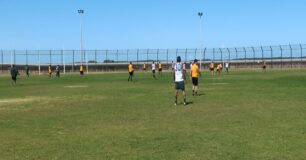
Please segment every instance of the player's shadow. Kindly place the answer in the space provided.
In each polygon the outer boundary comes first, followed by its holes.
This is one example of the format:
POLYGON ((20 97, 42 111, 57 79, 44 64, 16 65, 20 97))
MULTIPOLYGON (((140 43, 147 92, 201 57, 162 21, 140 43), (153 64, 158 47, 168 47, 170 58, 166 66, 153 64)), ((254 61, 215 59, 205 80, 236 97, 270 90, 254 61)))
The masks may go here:
POLYGON ((188 101, 187 100, 186 105, 192 105, 194 103, 192 101, 188 101))

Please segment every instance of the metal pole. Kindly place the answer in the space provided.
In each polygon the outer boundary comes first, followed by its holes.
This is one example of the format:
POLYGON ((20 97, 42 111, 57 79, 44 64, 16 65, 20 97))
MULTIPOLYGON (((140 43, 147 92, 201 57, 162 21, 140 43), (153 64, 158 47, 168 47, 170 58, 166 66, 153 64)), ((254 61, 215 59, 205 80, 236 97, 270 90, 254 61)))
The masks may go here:
POLYGON ((28 51, 26 49, 26 65, 28 65, 28 51))
POLYGON ((230 63, 230 57, 231 59, 230 55, 230 51, 229 48, 227 48, 228 54, 229 59, 228 57, 228 63, 230 63))
POLYGON ((157 49, 157 61, 159 61, 159 49, 157 49))
POLYGON ((168 54, 169 50, 168 48, 166 52, 167 58, 167 66, 168 64, 168 59, 169 61, 168 56, 169 52, 168 54))
POLYGON ((52 63, 51 51, 52 52, 50 49, 49 54, 49 63, 51 66, 52 63))
POLYGON ((271 61, 270 59, 271 63, 271 67, 273 70, 273 50, 272 46, 270 46, 271 56, 271 61))
POLYGON ((40 50, 38 50, 38 62, 39 64, 38 65, 39 75, 41 75, 41 71, 40 60, 40 50))
POLYGON ((149 49, 147 49, 147 62, 148 64, 148 59, 149 49))
MULTIPOLYGON (((203 64, 205 64, 206 58, 206 48, 205 48, 202 54, 203 57, 201 59, 203 58, 204 62, 203 60, 203 64)), ((206 66, 202 67, 205 68, 205 67, 206 66)), ((201 66, 200 65, 200 67, 201 67, 201 66)))
POLYGON ((255 55, 256 53, 254 47, 252 47, 253 55, 253 66, 252 64, 253 68, 255 68, 256 60, 255 59, 255 55))
POLYGON ((262 57, 262 62, 264 59, 264 51, 262 46, 261 45, 262 57))
POLYGON ((128 59, 129 55, 129 50, 127 48, 127 65, 129 62, 129 57, 128 59))
POLYGON ((137 49, 137 67, 139 64, 139 49, 137 49))
POLYGON ((72 68, 72 72, 74 72, 75 60, 75 50, 72 51, 73 57, 72 68))
POLYGON ((97 50, 95 50, 95 69, 97 73, 97 64, 98 66, 97 61, 98 63, 97 58, 97 50))
POLYGON ((79 11, 78 9, 78 12, 80 16, 80 50, 81 48, 80 53, 81 61, 81 65, 83 65, 83 26, 82 22, 83 18, 82 20, 82 15, 84 14, 84 10, 80 9, 79 11))
POLYGON ((16 64, 16 53, 14 49, 14 64, 16 64))
POLYGON ((302 44, 300 44, 301 54, 301 61, 300 66, 302 69, 303 57, 303 49, 302 44))
POLYGON ((1 73, 3 73, 3 50, 1 50, 1 73))
MULTIPOLYGON (((202 34, 203 30, 202 32, 203 27, 202 24, 202 20, 203 12, 199 12, 198 15, 200 18, 200 53, 202 54, 203 48, 203 36, 202 38, 203 34, 202 36, 203 32, 202 34)), ((200 70, 201 72, 202 64, 202 59, 201 57, 200 59, 200 70)), ((200 57, 204 56, 202 55, 200 55, 200 57)))
POLYGON ((222 56, 223 53, 222 48, 219 48, 221 55, 221 65, 223 62, 223 54, 222 56))
POLYGON ((293 63, 292 54, 293 50, 292 52, 292 48, 291 44, 289 44, 290 50, 291 64, 291 68, 293 68, 293 63))
POLYGON ((237 48, 235 48, 236 56, 236 65, 235 65, 237 69, 238 65, 238 52, 237 48))
POLYGON ((280 47, 281 55, 281 68, 283 68, 283 50, 281 45, 278 47, 280 47))
POLYGON ((62 54, 63 58, 62 56, 63 62, 63 71, 65 75, 66 73, 66 66, 65 57, 64 50, 62 50, 62 54))
POLYGON ((187 55, 188 49, 186 47, 185 54, 185 61, 187 61, 187 55))
POLYGON ((246 53, 247 55, 246 48, 244 46, 243 50, 244 48, 245 58, 244 56, 245 62, 245 66, 247 69, 247 58, 246 53))
POLYGON ((108 50, 106 50, 105 55, 105 63, 108 63, 108 50))

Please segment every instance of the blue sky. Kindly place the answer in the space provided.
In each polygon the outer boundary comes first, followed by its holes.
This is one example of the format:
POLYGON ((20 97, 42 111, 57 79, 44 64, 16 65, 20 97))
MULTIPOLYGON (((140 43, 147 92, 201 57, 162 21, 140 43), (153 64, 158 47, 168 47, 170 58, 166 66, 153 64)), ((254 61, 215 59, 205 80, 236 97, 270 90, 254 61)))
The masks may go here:
POLYGON ((0 49, 79 49, 80 38, 79 17, 76 11, 80 8, 85 9, 84 20, 84 49, 115 49, 158 48, 195 48, 200 46, 200 22, 196 12, 204 11, 203 28, 203 41, 205 47, 233 47, 305 43, 306 41, 306 23, 305 19, 306 13, 305 7, 306 1, 298 0, 193 0, 85 0, 0 0, 0 49))

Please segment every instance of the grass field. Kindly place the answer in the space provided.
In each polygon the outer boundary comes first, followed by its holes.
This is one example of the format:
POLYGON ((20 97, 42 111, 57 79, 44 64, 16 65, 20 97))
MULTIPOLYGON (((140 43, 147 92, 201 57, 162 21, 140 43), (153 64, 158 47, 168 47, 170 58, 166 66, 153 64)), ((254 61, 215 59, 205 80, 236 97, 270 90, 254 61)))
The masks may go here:
MULTIPOLYGON (((10 86, 10 77, 0 77, 0 159, 44 159, 83 159, 124 159, 155 160, 160 159, 171 160, 224 160, 251 160, 255 159, 262 160, 266 159, 285 160, 301 160, 306 158, 306 70, 269 71, 263 74, 260 70, 239 70, 212 79, 206 71, 202 76, 200 82, 200 96, 191 97, 191 83, 187 81, 188 106, 179 105, 174 107, 174 89, 169 72, 155 81, 151 78, 151 74, 136 73, 136 81, 132 83, 127 83, 127 73, 114 73, 87 75, 81 78, 76 75, 68 75, 58 79, 50 79, 46 76, 18 79, 18 86, 10 86)), ((182 102, 181 96, 178 102, 182 102)))

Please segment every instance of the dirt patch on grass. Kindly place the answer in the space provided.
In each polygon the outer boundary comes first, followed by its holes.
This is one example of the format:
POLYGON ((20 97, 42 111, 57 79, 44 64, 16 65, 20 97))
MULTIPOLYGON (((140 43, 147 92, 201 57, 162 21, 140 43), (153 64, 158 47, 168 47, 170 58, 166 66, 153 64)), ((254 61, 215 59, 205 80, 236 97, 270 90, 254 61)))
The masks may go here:
POLYGON ((89 86, 83 85, 72 85, 68 86, 64 86, 64 88, 87 88, 89 86))

